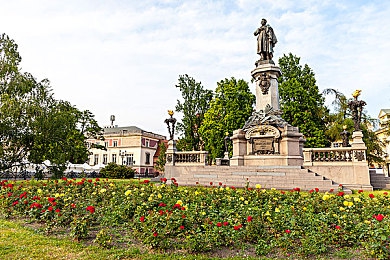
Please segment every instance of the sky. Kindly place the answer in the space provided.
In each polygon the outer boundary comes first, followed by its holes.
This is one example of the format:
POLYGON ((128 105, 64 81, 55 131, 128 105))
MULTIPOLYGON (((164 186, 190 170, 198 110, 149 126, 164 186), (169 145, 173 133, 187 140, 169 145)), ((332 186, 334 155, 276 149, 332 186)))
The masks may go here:
MULTIPOLYGON (((362 89, 361 99, 367 101, 366 112, 376 118, 382 108, 390 108, 390 1, 376 0, 228 0, 159 0, 33 0, 0 0, 1 11, 0 20, 0 33, 5 33, 17 43, 19 52, 22 58, 21 71, 30 73, 38 80, 49 79, 55 98, 68 101, 81 110, 90 110, 101 126, 110 125, 110 115, 116 115, 115 126, 137 126, 144 130, 168 136, 164 119, 168 118, 167 109, 174 109, 181 94, 176 86, 180 75, 188 74, 208 89, 215 90, 218 82, 227 78, 243 79, 249 83, 251 90, 255 95, 255 85, 251 81, 251 72, 258 57, 256 53, 256 37, 252 34, 260 25, 261 18, 265 18, 273 28, 278 40, 274 50, 274 62, 286 54, 291 53, 301 58, 301 65, 307 64, 314 72, 320 91, 329 88, 337 89, 349 98, 355 89, 362 89)), ((327 100, 328 106, 333 97, 328 95, 327 100)))

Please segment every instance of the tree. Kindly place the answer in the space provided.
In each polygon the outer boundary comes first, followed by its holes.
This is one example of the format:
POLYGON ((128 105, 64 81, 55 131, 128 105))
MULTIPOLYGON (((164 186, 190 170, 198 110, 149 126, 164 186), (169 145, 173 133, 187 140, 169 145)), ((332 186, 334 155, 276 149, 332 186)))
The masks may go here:
POLYGON ((279 64, 282 72, 282 76, 278 78, 279 82, 280 103, 283 113, 282 118, 292 125, 299 127, 300 132, 304 134, 306 140, 305 147, 324 147, 329 144, 329 143, 325 136, 326 119, 328 114, 328 110, 324 105, 324 98, 317 87, 314 73, 310 67, 306 64, 302 67, 299 63, 301 59, 291 54, 287 56, 285 55, 279 59, 279 64))
POLYGON ((176 111, 184 113, 181 122, 178 122, 176 128, 178 133, 182 135, 181 139, 178 141, 177 146, 179 150, 200 150, 202 143, 199 137, 198 130, 203 121, 205 112, 209 109, 209 103, 212 98, 212 91, 210 90, 204 89, 200 82, 196 82, 196 80, 186 74, 179 76, 179 84, 175 86, 181 91, 183 101, 177 100, 176 111))
POLYGON ((165 168, 166 160, 166 152, 167 148, 164 142, 160 142, 159 147, 159 154, 155 164, 155 169, 161 172, 164 172, 165 168))
MULTIPOLYGON (((253 111, 253 106, 255 102, 255 96, 251 93, 247 82, 241 79, 237 81, 233 76, 231 79, 226 79, 218 82, 214 97, 210 103, 210 108, 205 114, 203 122, 199 130, 200 135, 205 143, 205 148, 209 153, 210 159, 215 160, 215 158, 222 157, 224 153, 224 140, 226 133, 231 136, 233 131, 242 128, 253 111)), ((232 152, 232 144, 228 141, 228 148, 231 155, 232 152)))
POLYGON ((61 175, 67 163, 84 163, 88 158, 88 151, 84 141, 89 137, 102 138, 102 129, 98 125, 92 113, 88 111, 80 111, 68 102, 54 99, 49 80, 45 79, 39 82, 30 74, 20 72, 19 65, 21 58, 17 50, 17 44, 4 34, 0 38, 0 139, 2 144, 0 148, 0 170, 8 170, 14 166, 22 166, 30 162, 40 164, 48 160, 56 178, 61 175))
POLYGON ((122 179, 129 179, 134 178, 136 171, 132 168, 128 166, 124 165, 117 165, 116 163, 112 162, 105 167, 100 171, 101 177, 105 178, 122 179))

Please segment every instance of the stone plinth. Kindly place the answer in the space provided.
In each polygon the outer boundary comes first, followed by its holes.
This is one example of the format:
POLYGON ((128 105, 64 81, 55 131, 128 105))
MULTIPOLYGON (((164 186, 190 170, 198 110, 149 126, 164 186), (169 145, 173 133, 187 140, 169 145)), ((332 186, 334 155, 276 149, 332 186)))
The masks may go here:
POLYGON ((268 104, 276 110, 280 110, 279 100, 278 83, 277 79, 281 74, 280 68, 272 64, 260 64, 250 73, 255 80, 256 84, 256 111, 264 110, 267 104, 268 104), (268 88, 267 92, 264 90, 268 88))

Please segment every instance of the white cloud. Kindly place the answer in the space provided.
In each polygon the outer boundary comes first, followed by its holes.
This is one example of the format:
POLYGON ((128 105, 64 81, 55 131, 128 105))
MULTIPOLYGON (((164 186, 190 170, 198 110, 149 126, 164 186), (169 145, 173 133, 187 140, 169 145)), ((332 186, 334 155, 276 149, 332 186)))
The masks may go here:
POLYGON ((335 88, 349 96, 354 89, 363 89, 362 98, 367 101, 368 112, 375 118, 381 108, 390 108, 390 95, 386 94, 390 89, 390 80, 387 76, 390 44, 389 18, 390 4, 385 1, 314 1, 270 1, 247 0, 231 1, 120 1, 74 1, 38 0, 34 1, 18 0, 0 0, 2 11, 0 21, 3 31, 16 41, 23 59, 22 67, 39 79, 47 78, 51 80, 56 97, 67 100, 81 109, 90 109, 102 125, 109 124, 109 116, 115 113, 118 125, 136 125, 146 130, 166 134, 166 129, 162 121, 166 118, 166 109, 173 109, 181 93, 174 87, 180 74, 188 74, 208 88, 215 89, 217 82, 225 78, 235 77, 250 81, 250 74, 256 59, 256 38, 252 35, 262 17, 267 18, 279 39, 275 49, 275 59, 290 52, 301 57, 301 62, 306 63, 314 70, 320 89, 335 88))

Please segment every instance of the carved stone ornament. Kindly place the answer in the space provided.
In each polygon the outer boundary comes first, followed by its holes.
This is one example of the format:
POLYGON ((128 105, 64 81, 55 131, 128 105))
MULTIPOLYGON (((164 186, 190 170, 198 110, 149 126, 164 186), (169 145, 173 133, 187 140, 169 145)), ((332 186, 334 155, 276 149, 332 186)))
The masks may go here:
POLYGON ((282 112, 279 110, 274 110, 268 103, 264 110, 254 111, 250 117, 248 119, 242 129, 246 131, 252 127, 262 125, 271 125, 279 127, 283 127, 289 124, 283 119, 281 117, 282 112))
POLYGON ((364 161, 365 159, 365 152, 363 151, 355 151, 354 157, 359 161, 364 161))
POLYGON ((276 139, 280 137, 280 132, 276 127, 269 125, 260 125, 249 128, 246 132, 245 137, 246 139, 250 139, 256 137, 272 137, 276 139))
POLYGON ((271 84, 270 80, 271 78, 269 74, 264 72, 263 74, 262 72, 258 78, 259 82, 259 86, 261 90, 263 95, 267 95, 271 84))

